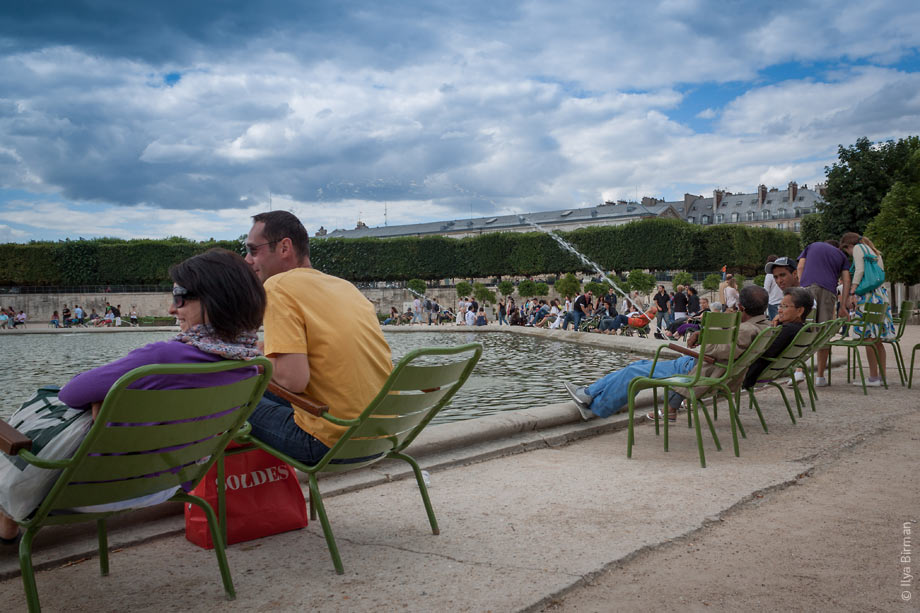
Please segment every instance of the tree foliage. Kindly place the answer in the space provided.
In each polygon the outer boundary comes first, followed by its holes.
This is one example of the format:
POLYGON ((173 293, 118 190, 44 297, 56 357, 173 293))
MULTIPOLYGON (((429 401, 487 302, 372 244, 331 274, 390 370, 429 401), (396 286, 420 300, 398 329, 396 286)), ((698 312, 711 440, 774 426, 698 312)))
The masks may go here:
POLYGON ((417 279, 410 279, 407 283, 407 287, 416 294, 425 295, 427 291, 427 285, 424 280, 415 278, 417 279))
POLYGON ((513 282, 509 280, 504 280, 499 282, 497 288, 500 293, 504 296, 509 296, 513 294, 515 288, 513 282))
POLYGON ((537 287, 536 289, 536 282, 529 279, 524 279, 518 284, 517 289, 519 296, 527 298, 536 296, 537 287))
POLYGON ((549 292, 549 285, 544 282, 537 282, 535 285, 535 296, 539 297, 543 297, 548 296, 549 292))
POLYGON ((756 286, 764 287, 765 279, 766 274, 762 273, 754 277, 753 282, 756 286))
POLYGON ((473 290, 472 285, 468 282, 464 281, 456 282, 455 288, 458 298, 468 297, 472 294, 473 290))
POLYGON ((584 291, 591 291, 595 297, 602 296, 606 294, 608 290, 609 284, 605 282, 596 282, 592 281, 585 284, 584 287, 584 291))
POLYGON ((883 256, 887 280, 909 284, 920 283, 920 149, 913 154, 903 174, 903 179, 894 184, 882 201, 879 213, 869 225, 866 232, 883 256))
POLYGON ((712 273, 705 277, 702 284, 704 289, 712 292, 718 290, 721 283, 721 275, 717 273, 712 273))
POLYGON ((673 276, 672 283, 675 287, 678 285, 689 286, 693 284, 693 276, 691 273, 684 271, 680 271, 673 276))
POLYGON ((495 293, 483 284, 481 283, 475 283, 473 286, 473 295, 476 301, 482 304, 490 304, 496 302, 496 298, 495 293))
POLYGON ((631 290, 640 292, 640 294, 649 294, 655 287, 657 282, 654 276, 639 269, 630 270, 628 277, 628 283, 631 290))
POLYGON ((557 280, 555 284, 556 292, 561 296, 566 296, 573 297, 579 294, 581 289, 581 284, 573 273, 569 273, 557 280))
POLYGON ((908 163, 914 152, 920 150, 920 137, 911 136, 897 140, 874 144, 865 137, 859 138, 854 145, 838 148, 838 161, 826 168, 827 184, 825 203, 818 206, 821 213, 819 240, 830 238, 838 239, 846 232, 864 233, 869 223, 879 214, 882 200, 896 182, 905 180, 908 163))

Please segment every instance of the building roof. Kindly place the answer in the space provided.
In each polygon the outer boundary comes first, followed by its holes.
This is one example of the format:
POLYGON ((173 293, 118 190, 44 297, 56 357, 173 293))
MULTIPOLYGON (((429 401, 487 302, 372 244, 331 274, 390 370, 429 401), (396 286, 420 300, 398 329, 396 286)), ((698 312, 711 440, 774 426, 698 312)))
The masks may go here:
MULTIPOLYGON (((635 202, 618 202, 583 208, 572 208, 550 211, 527 213, 522 216, 527 220, 522 220, 520 215, 505 215, 401 225, 359 228, 351 230, 338 229, 328 233, 325 237, 348 238, 362 238, 367 237, 386 238, 403 236, 441 235, 451 233, 477 233, 501 230, 508 231, 519 230, 528 226, 527 219, 541 225, 558 226, 562 224, 594 224, 604 221, 622 221, 666 215, 672 204, 662 202, 644 206, 635 202)), ((680 217, 677 211, 672 210, 671 216, 680 217)))

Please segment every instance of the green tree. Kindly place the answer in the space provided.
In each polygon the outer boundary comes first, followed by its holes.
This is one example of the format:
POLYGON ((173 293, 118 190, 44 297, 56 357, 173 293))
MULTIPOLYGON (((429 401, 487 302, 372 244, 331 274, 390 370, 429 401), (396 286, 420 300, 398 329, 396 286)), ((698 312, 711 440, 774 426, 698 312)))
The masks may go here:
POLYGON ((628 273, 628 283, 631 290, 637 291, 645 295, 649 294, 656 286, 656 280, 654 276, 639 269, 634 269, 628 273))
POLYGON ((839 238, 843 233, 851 231, 862 234, 875 216, 879 214, 882 200, 896 182, 904 180, 909 160, 914 152, 920 149, 920 137, 910 136, 899 140, 874 144, 865 137, 858 139, 855 144, 845 148, 841 145, 838 149, 838 161, 830 167, 826 167, 827 185, 824 204, 819 204, 818 208, 822 216, 821 224, 825 238, 839 238))
POLYGON ((693 284, 693 276, 691 273, 684 271, 680 271, 673 276, 672 283, 674 287, 680 285, 689 286, 693 284))
POLYGON ((555 291, 561 296, 567 296, 574 297, 580 293, 581 285, 580 283, 573 273, 568 273, 563 277, 555 282, 555 291))
POLYGON ((535 296, 540 297, 546 297, 549 293, 549 284, 542 282, 537 282, 535 285, 535 296))
POLYGON ((717 291, 721 282, 721 275, 717 273, 713 273, 706 276, 704 279, 702 284, 704 289, 713 292, 717 291))
MULTIPOLYGON (((824 224, 824 215, 820 214, 810 214, 803 217, 801 223, 800 241, 802 249, 811 243, 824 241, 832 237, 824 224)), ((777 255, 794 257, 798 254, 778 254, 777 255)), ((840 234, 835 238, 839 239, 840 234)))
POLYGON ((467 297, 471 295, 473 291, 473 286, 468 282, 464 281, 460 281, 456 283, 455 288, 458 298, 467 297))
POLYGON ((410 279, 407 283, 407 287, 412 291, 420 295, 425 295, 427 290, 427 285, 424 280, 418 279, 410 279))
POLYGON ((591 291, 595 297, 605 295, 607 292, 607 288, 611 286, 605 282, 601 283, 591 281, 585 284, 584 289, 586 292, 591 291))
POLYGON ((913 154, 906 170, 904 179, 897 182, 883 199, 879 214, 869 225, 866 233, 882 253, 887 280, 909 284, 920 283, 920 151, 913 154))
POLYGON ((738 273, 734 273, 733 276, 737 286, 739 290, 744 287, 744 284, 747 278, 743 275, 738 273))
POLYGON ((502 295, 506 297, 512 295, 514 292, 514 285, 512 281, 508 280, 504 280, 498 283, 497 289, 502 295))
POLYGON ((762 273, 753 278, 753 283, 758 286, 763 287, 764 287, 765 279, 765 274, 762 273))
POLYGON ((473 286, 473 293, 475 300, 481 304, 487 303, 490 304, 496 302, 496 294, 483 284, 481 283, 475 283, 473 286))
POLYGON ((536 292, 537 290, 535 282, 529 279, 525 279, 519 282, 517 289, 518 294, 522 297, 532 297, 537 295, 536 292))

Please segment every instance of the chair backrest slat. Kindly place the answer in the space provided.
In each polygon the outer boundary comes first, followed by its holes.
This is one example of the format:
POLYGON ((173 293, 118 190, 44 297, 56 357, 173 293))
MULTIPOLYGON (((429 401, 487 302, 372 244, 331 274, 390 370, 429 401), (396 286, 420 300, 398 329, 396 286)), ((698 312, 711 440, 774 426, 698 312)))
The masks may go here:
POLYGON ((416 365, 406 366, 399 372, 392 382, 391 389, 396 390, 415 390, 449 386, 458 380, 462 374, 466 365, 465 360, 446 365, 420 366, 416 365))
POLYGON ((427 392, 411 393, 390 394, 381 400, 374 412, 375 415, 400 415, 416 411, 429 409, 450 392, 451 388, 450 385, 439 389, 432 390, 427 392))
POLYGON ((106 396, 95 423, 34 516, 38 521, 52 511, 127 500, 200 480, 255 407, 271 375, 271 363, 261 356, 245 364, 253 367, 248 378, 231 384, 185 389, 155 390, 126 389, 135 381, 152 375, 179 376, 191 383, 208 384, 208 375, 229 371, 240 371, 240 361, 228 361, 199 364, 149 365, 132 370, 117 381, 106 396))
POLYGON ((318 471, 343 471, 378 460, 389 452, 397 452, 407 447, 430 421, 448 402, 469 376, 482 353, 482 345, 474 343, 451 348, 429 348, 415 350, 406 355, 394 369, 378 395, 358 418, 358 423, 350 427, 314 469, 318 471), (434 357, 440 360, 449 359, 454 355, 459 359, 436 365, 418 365, 418 361, 434 357), (343 459, 365 458, 369 456, 377 456, 371 460, 354 465, 331 463, 343 459))
POLYGON ((758 379, 763 381, 772 380, 782 376, 788 372, 802 357, 816 342, 821 340, 827 323, 811 324, 804 325, 783 352, 776 357, 771 359, 767 367, 763 370, 758 379))
POLYGON ((203 476, 199 466, 195 465, 181 469, 173 473, 164 474, 153 477, 114 481, 102 483, 78 483, 68 484, 54 500, 51 510, 64 510, 79 506, 97 505, 126 500, 155 493, 180 484, 187 481, 194 481, 203 476))

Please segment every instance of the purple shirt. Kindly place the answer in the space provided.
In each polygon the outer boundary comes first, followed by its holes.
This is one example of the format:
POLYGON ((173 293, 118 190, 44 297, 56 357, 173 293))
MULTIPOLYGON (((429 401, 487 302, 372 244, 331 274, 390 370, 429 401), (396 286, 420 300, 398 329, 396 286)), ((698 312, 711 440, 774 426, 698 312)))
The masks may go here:
POLYGON ((848 271, 850 266, 849 259, 841 250, 824 242, 816 242, 808 245, 803 252, 799 255, 799 259, 806 258, 803 274, 799 284, 806 289, 809 285, 816 284, 836 295, 838 280, 842 271, 848 271))
MULTIPOLYGON (((134 350, 122 358, 77 375, 62 388, 58 396, 59 400, 74 408, 88 408, 93 402, 102 402, 110 389, 121 376, 137 367, 153 364, 187 364, 215 362, 224 359, 217 355, 204 352, 194 346, 174 340, 152 343, 134 350)), ((242 380, 254 374, 254 367, 244 367, 240 369, 204 375, 156 375, 145 377, 131 384, 128 389, 181 389, 219 386, 242 380)))

